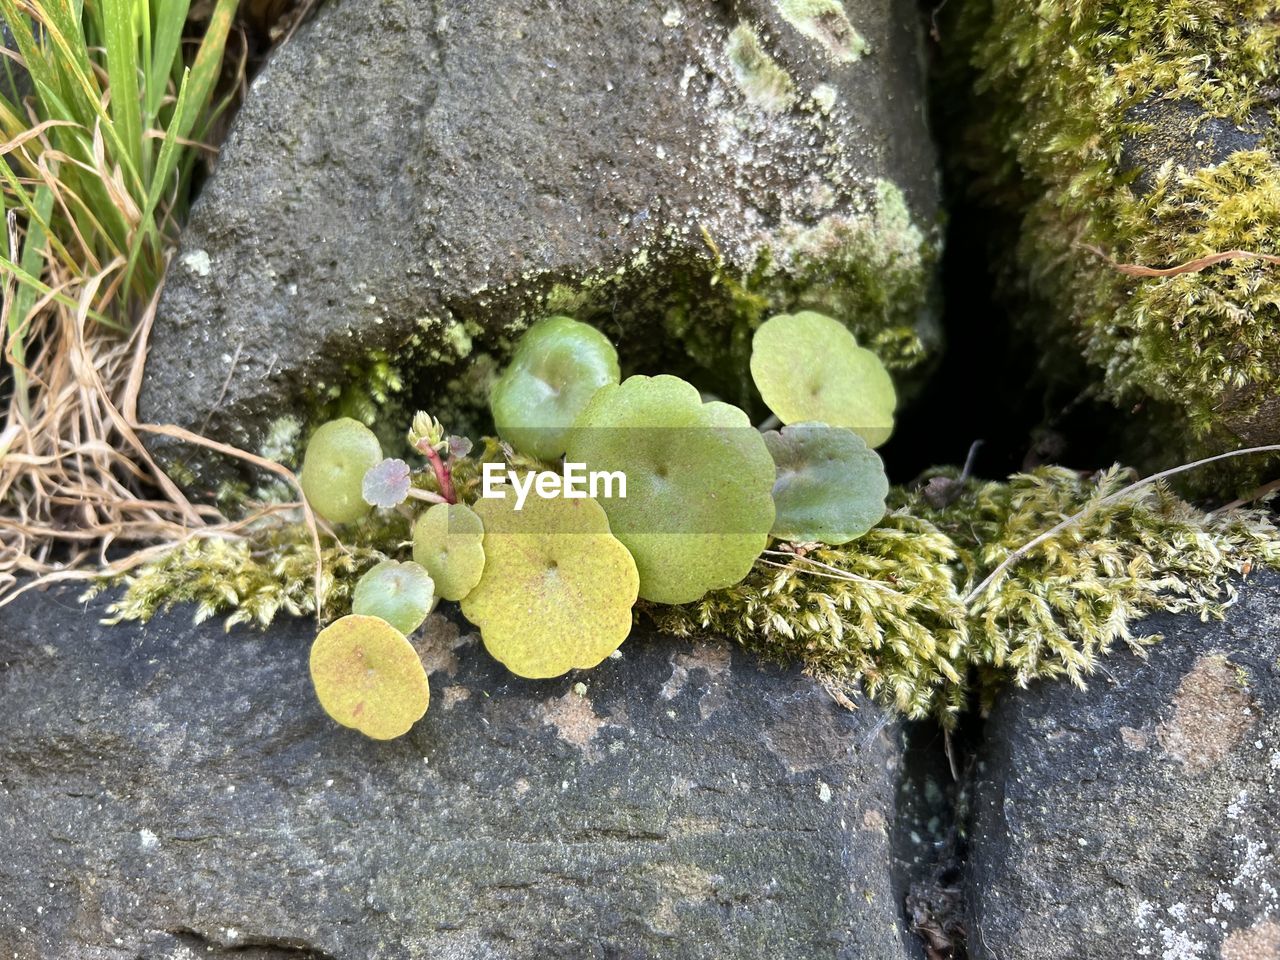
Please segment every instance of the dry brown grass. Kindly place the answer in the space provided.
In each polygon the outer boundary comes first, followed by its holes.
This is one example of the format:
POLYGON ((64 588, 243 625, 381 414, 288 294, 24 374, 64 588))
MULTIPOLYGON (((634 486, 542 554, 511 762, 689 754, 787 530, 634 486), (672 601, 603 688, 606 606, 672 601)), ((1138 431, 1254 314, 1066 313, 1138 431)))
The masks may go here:
POLYGON ((299 509, 310 526, 319 556, 317 527, 305 502, 253 506, 244 517, 228 518, 213 506, 191 502, 148 452, 141 439, 146 433, 163 434, 212 448, 275 473, 296 487, 296 477, 286 468, 171 425, 144 424, 137 417, 137 401, 158 293, 127 338, 90 321, 87 310, 121 264, 113 264, 84 284, 61 281, 51 285, 75 298, 76 310, 48 298, 37 304, 27 323, 29 397, 25 405, 16 392, 10 397, 0 441, 0 503, 0 606, 26 590, 65 580, 86 580, 124 572, 196 537, 234 537, 268 515, 299 509))
MULTIPOLYGON (((307 504, 249 504, 244 515, 230 518, 211 505, 191 502, 141 442, 147 433, 173 436, 246 461, 297 486, 296 477, 284 467, 170 425, 141 423, 136 412, 148 341, 160 295, 159 283, 140 299, 125 255, 103 256, 103 238, 85 233, 101 222, 103 196, 126 227, 114 248, 129 251, 158 235, 164 247, 162 268, 172 254, 186 201, 184 176, 173 178, 152 212, 140 203, 101 126, 109 103, 107 71, 95 62, 92 75, 83 83, 101 83, 100 112, 92 122, 41 119, 33 97, 20 104, 0 103, 9 140, 0 144, 0 161, 13 173, 5 189, 7 259, 37 279, 39 287, 13 269, 0 270, 3 284, 0 330, 8 331, 0 375, 0 396, 7 405, 0 434, 0 606, 26 591, 60 581, 85 580, 120 574, 197 537, 239 537, 257 522, 286 513, 306 520, 319 558, 319 530, 307 504), (49 222, 59 225, 43 244, 38 264, 26 259, 33 206, 27 206, 42 188, 52 192, 49 222), (74 156, 60 145, 71 142, 92 144, 74 156), (87 191, 98 193, 98 208, 87 191)), ((212 112, 206 135, 224 130, 225 109, 245 88, 249 42, 242 29, 229 30, 239 54, 201 64, 207 45, 203 43, 192 72, 223 78, 206 89, 223 104, 212 112)), ((202 15, 226 37, 235 4, 218 0, 202 15)), ((271 9, 292 28, 310 5, 282 0, 271 9)), ((23 4, 21 10, 50 28, 58 26, 39 5, 23 4)), ((143 140, 154 144, 165 139, 165 130, 142 130, 143 140)), ((217 150, 179 138, 179 142, 210 157, 217 150)), ((181 102, 172 84, 162 103, 181 102)))

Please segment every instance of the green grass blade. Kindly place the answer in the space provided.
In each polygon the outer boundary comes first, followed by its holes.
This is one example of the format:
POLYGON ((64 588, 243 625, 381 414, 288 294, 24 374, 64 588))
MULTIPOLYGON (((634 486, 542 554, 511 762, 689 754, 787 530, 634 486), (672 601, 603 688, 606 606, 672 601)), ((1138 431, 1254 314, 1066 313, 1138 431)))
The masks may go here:
POLYGON ((34 204, 38 215, 29 218, 21 255, 19 284, 10 307, 7 326, 7 354, 12 357, 12 369, 15 395, 24 418, 29 415, 29 402, 27 386, 24 321, 35 302, 35 291, 29 283, 22 282, 21 276, 38 277, 43 270, 46 235, 44 227, 51 215, 53 206, 53 194, 46 185, 37 189, 34 204))
POLYGON ((0 0, 0 14, 8 25, 36 92, 43 101, 47 92, 58 95, 60 84, 58 76, 44 55, 40 44, 35 35, 31 21, 20 13, 14 0, 0 0))
MULTIPOLYGON (((178 122, 172 122, 162 143, 143 213, 142 220, 147 234, 138 236, 129 254, 124 283, 126 287, 131 284, 136 264, 144 248, 147 235, 152 241, 154 250, 158 251, 163 248, 162 238, 155 221, 154 213, 166 189, 166 185, 176 166, 178 158, 177 143, 178 122)), ((174 114, 175 118, 183 116, 188 104, 189 72, 185 72, 180 86, 174 114)))
POLYGON ((173 76, 175 63, 180 63, 180 46, 182 34, 189 10, 189 0, 156 0, 156 22, 153 52, 146 93, 146 111, 149 125, 154 125, 160 110, 160 106, 167 89, 169 77, 173 76))
POLYGON ((59 99, 76 111, 63 117, 76 120, 86 127, 92 127, 95 118, 107 119, 101 100, 102 91, 92 68, 82 21, 66 0, 48 0, 39 5, 42 46, 53 48, 41 58, 47 59, 56 81, 53 87, 59 99))
POLYGON ((125 257, 125 274, 108 319, 97 302, 89 315, 95 322, 117 329, 127 328, 129 311, 152 295, 163 268, 172 226, 185 213, 197 152, 183 141, 202 139, 217 108, 212 103, 239 0, 216 0, 190 68, 184 68, 183 36, 192 0, 32 0, 0 0, 0 13, 9 23, 32 80, 34 120, 25 105, 0 100, 0 139, 9 140, 46 118, 71 121, 75 126, 51 127, 0 164, 0 213, 19 211, 27 233, 21 250, 0 258, 0 271, 17 284, 2 336, 8 337, 16 358, 25 358, 22 323, 36 302, 47 297, 70 309, 79 309, 73 294, 53 293, 45 282, 48 263, 58 267, 55 275, 75 282, 116 257, 125 257), (60 155, 56 165, 56 183, 45 183, 41 168, 60 155), (136 230, 124 212, 132 203, 142 215, 136 230), (105 148, 105 165, 94 157, 95 136, 105 148), (118 186, 105 179, 118 169, 118 186), (129 202, 120 200, 120 187, 128 194, 129 202))
POLYGON ((191 89, 188 109, 184 115, 174 117, 180 124, 178 135, 184 138, 190 137, 200 113, 209 101, 221 70, 226 41, 233 23, 239 0, 217 0, 205 35, 191 68, 191 89))
POLYGON ((43 215, 36 203, 39 195, 33 195, 31 191, 23 185, 8 164, 0 162, 0 175, 9 187, 11 195, 15 198, 17 205, 14 209, 20 207, 28 219, 32 221, 45 231, 55 255, 66 262, 70 259, 70 255, 54 232, 50 231, 48 215, 43 215))
MULTIPOLYGON (((148 92, 153 84, 151 73, 153 61, 153 28, 151 10, 153 0, 130 0, 132 7, 132 15, 139 48, 135 54, 140 73, 140 85, 141 99, 139 105, 142 132, 146 132, 149 126, 146 109, 148 98, 148 92)), ((142 145, 144 160, 149 161, 148 155, 152 151, 145 140, 142 145)))
MULTIPOLYGON (((98 122, 111 157, 122 167, 131 182, 130 189, 139 196, 143 193, 139 163, 134 162, 140 147, 140 140, 135 140, 133 150, 128 147, 122 133, 102 103, 102 96, 88 59, 86 40, 82 23, 74 18, 66 0, 50 0, 43 9, 47 18, 44 24, 44 32, 54 48, 58 65, 65 70, 66 84, 84 104, 90 114, 80 121, 90 130, 98 122)), ((135 73, 132 88, 136 93, 131 102, 133 111, 139 110, 136 94, 137 84, 135 73)), ((113 110, 116 103, 116 93, 111 98, 113 110)), ((108 30, 104 21, 103 30, 108 30)))
POLYGON ((133 28, 133 0, 102 0, 103 20, 110 92, 110 115, 125 153, 141 176, 145 179, 145 165, 143 161, 141 106, 139 84, 138 39, 133 28))

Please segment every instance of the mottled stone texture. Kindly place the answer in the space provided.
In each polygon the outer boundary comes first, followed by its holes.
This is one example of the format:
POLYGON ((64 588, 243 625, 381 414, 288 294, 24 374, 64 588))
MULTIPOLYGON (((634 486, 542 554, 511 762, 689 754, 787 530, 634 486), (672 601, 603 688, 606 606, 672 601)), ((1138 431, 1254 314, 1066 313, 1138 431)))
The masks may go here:
POLYGON ((1280 577, 1270 574, 1252 577, 1225 622, 1204 623, 1189 618, 1159 617, 1152 625, 1167 637, 1144 662, 1126 653, 1107 660, 1086 693, 1065 684, 1043 684, 1005 696, 987 723, 987 740, 977 775, 969 883, 971 956, 980 960, 1059 960, 1066 957, 1112 960, 1152 957, 1172 960, 1278 960, 1280 952, 1280 577))
MULTIPOLYGON (((692 340, 726 308, 711 282, 716 250, 732 275, 767 261, 774 308, 829 303, 865 339, 888 331, 895 345, 917 338, 898 361, 916 363, 938 330, 923 304, 931 276, 926 255, 937 213, 934 156, 924 118, 918 14, 911 0, 746 0, 717 3, 476 0, 463 5, 415 0, 331 0, 295 38, 276 52, 250 90, 173 260, 152 337, 140 411, 147 420, 183 424, 256 452, 281 414, 307 414, 347 385, 383 394, 389 380, 367 383, 370 358, 381 357, 437 404, 452 366, 504 353, 510 333, 550 306, 592 316, 611 336, 651 346, 665 335, 692 340)), ((483 363, 472 380, 453 389, 483 403, 483 363)), ((709 336, 722 353, 733 339, 727 331, 709 336)))
POLYGON ((897 728, 869 703, 852 713, 837 707, 814 682, 717 645, 696 646, 638 636, 591 673, 538 683, 514 679, 486 655, 475 637, 437 614, 421 645, 431 672, 432 704, 426 719, 401 741, 374 743, 324 717, 309 688, 306 660, 312 625, 294 620, 261 634, 192 625, 186 608, 144 626, 97 626, 101 603, 84 610, 63 592, 23 597, 0 613, 0 956, 29 960, 231 957, 398 958, 828 958, 890 960, 908 957, 888 865, 900 752, 897 728))

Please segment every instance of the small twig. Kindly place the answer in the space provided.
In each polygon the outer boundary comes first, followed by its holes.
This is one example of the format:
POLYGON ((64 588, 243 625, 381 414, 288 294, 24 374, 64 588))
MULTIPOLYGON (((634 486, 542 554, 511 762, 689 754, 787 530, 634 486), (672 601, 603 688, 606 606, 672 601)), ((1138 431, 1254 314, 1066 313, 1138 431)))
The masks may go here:
POLYGON ((762 557, 756 562, 772 567, 789 571, 795 573, 816 576, 845 581, 854 581, 858 579, 850 576, 831 574, 821 570, 801 570, 790 564, 779 563, 762 557))
POLYGON ((1164 470, 1137 481, 1103 498, 1092 501, 1079 511, 1015 550, 1002 562, 964 598, 964 606, 971 607, 1000 576, 1034 549, 1081 520, 1099 508, 1141 488, 1164 479, 1211 463, 1241 456, 1264 453, 1280 453, 1280 443, 1231 451, 1164 470))
POLYGON ((762 432, 778 429, 781 425, 780 419, 776 414, 772 414, 761 422, 757 429, 762 432))
POLYGON ((439 494, 419 488, 411 487, 407 493, 407 497, 422 500, 434 504, 451 502, 439 494))
POLYGON ((953 782, 959 783, 962 779, 960 770, 955 753, 951 730, 944 728, 943 732, 944 738, 944 750, 953 779, 953 782))
POLYGON ((985 442, 981 438, 973 441, 968 452, 966 460, 958 479, 962 483, 968 480, 971 475, 978 451, 985 442))
POLYGON ((938 16, 946 6, 948 0, 942 0, 931 12, 931 22, 930 35, 935 43, 941 44, 942 40, 941 31, 938 20, 938 16))
POLYGON ((287 43, 292 39, 296 31, 310 14, 312 9, 318 0, 303 0, 293 15, 292 23, 289 26, 287 32, 281 41, 279 45, 287 43))
POLYGON ((203 420, 200 428, 197 432, 201 434, 205 433, 214 414, 220 409, 229 389, 239 362, 244 344, 242 340, 237 344, 235 352, 230 361, 226 377, 223 382, 217 398, 207 413, 203 420))
POLYGON ((1111 258, 1098 246, 1087 244, 1079 244, 1082 248, 1097 255, 1118 271, 1130 276, 1141 277, 1167 277, 1200 272, 1221 262, 1239 259, 1254 259, 1273 264, 1280 264, 1280 256, 1236 249, 1203 256, 1172 267, 1164 268, 1155 268, 1137 264, 1120 263, 1111 258))
POLYGON ((1280 478, 1261 485, 1243 497, 1230 502, 1213 511, 1214 515, 1225 513, 1261 500, 1273 493, 1280 490, 1280 478))

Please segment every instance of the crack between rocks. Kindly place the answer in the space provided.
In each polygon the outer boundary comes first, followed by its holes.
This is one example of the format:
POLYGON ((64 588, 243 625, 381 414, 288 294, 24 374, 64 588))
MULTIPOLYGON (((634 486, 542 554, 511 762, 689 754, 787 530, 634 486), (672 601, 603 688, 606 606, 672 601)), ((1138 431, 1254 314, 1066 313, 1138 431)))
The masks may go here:
POLYGON ((236 943, 230 944, 188 926, 179 925, 167 928, 163 932, 186 941, 195 941, 194 946, 201 948, 198 952, 205 954, 211 951, 219 951, 223 953, 240 953, 250 950, 268 950, 281 960, 339 960, 336 956, 303 940, 259 934, 250 934, 236 938, 236 943))

